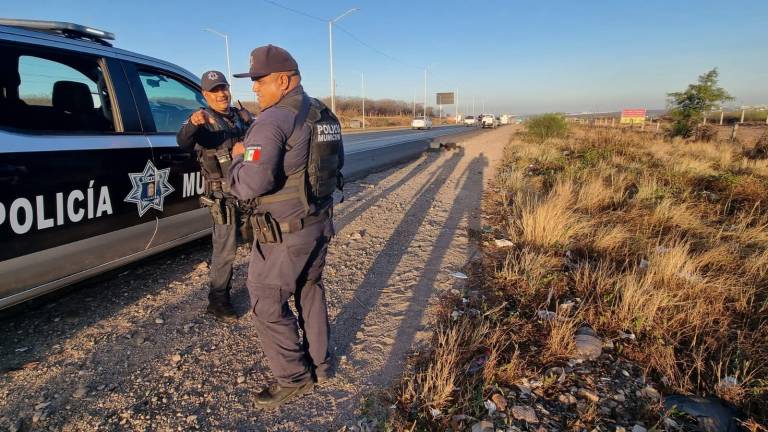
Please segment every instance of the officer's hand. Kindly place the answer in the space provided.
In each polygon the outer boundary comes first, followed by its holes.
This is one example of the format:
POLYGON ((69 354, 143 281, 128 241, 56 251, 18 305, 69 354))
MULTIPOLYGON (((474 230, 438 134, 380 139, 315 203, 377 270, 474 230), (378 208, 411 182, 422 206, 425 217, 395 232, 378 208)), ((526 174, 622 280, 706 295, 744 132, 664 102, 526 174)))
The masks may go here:
POLYGON ((232 149, 231 153, 233 158, 240 156, 240 155, 244 154, 245 150, 242 140, 241 142, 236 142, 232 149))
POLYGON ((201 109, 192 114, 190 118, 191 123, 196 126, 200 126, 206 123, 215 124, 214 119, 205 111, 201 109))

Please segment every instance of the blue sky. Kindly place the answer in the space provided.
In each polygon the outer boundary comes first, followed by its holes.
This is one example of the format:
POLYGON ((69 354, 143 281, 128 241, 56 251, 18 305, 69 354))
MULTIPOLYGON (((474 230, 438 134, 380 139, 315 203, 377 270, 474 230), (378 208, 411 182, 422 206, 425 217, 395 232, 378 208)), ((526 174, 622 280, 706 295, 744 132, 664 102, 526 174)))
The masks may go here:
MULTIPOLYGON (((333 18, 353 7, 361 8, 338 22, 353 37, 336 27, 334 34, 334 56, 338 95, 360 96, 362 72, 365 76, 367 97, 423 101, 423 69, 428 66, 429 104, 434 105, 434 92, 458 89, 462 112, 470 112, 473 96, 477 113, 485 103, 486 112, 532 113, 548 111, 616 110, 627 107, 663 108, 666 92, 679 90, 713 67, 719 67, 722 85, 737 98, 735 104, 768 104, 768 41, 765 30, 768 19, 768 2, 747 0, 736 3, 717 1, 654 1, 634 2, 595 0, 584 2, 562 1, 385 1, 363 0, 314 1, 272 1, 323 19, 333 18)), ((9 1, 0 7, 0 16, 16 18, 60 20, 81 23, 117 33, 116 46, 174 62, 199 75, 211 67, 227 72, 223 39, 203 30, 206 26, 229 34, 233 73, 247 70, 250 49, 270 42, 288 49, 298 60, 307 92, 317 97, 330 94, 328 56, 328 24, 258 0, 247 2, 196 1, 179 2, 149 1, 9 1)), ((233 91, 240 100, 251 97, 248 80, 235 80, 233 91)))

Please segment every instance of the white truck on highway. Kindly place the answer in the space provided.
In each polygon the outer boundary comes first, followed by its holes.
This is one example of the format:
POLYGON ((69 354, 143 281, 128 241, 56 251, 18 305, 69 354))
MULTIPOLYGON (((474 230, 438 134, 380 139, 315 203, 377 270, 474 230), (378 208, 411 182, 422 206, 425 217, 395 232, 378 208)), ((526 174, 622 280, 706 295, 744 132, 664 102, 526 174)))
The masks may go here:
POLYGON ((496 128, 498 125, 498 121, 495 116, 490 114, 485 114, 487 115, 482 115, 481 120, 481 126, 484 128, 496 128))

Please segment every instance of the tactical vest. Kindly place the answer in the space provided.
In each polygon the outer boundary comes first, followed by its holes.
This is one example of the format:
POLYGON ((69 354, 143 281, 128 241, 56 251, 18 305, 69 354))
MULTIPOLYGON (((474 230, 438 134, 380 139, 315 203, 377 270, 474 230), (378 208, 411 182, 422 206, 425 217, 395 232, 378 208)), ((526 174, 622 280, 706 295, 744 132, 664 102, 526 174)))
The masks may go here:
MULTIPOLYGON (((298 108, 287 104, 277 104, 297 113, 292 136, 299 130, 300 126, 304 124, 309 126, 311 132, 308 147, 308 155, 306 167, 288 176, 282 188, 274 193, 257 198, 251 203, 258 207, 262 205, 297 199, 301 201, 305 211, 305 216, 309 216, 311 203, 318 209, 323 209, 332 204, 332 195, 335 190, 343 188, 343 177, 340 170, 339 154, 343 149, 340 122, 330 109, 320 101, 303 94, 301 104, 298 108)), ((290 151, 292 146, 286 144, 286 151, 290 151)), ((290 136, 287 142, 291 142, 290 136)))
POLYGON ((205 127, 214 132, 226 131, 227 137, 217 148, 207 148, 198 152, 198 160, 201 166, 205 183, 205 195, 220 197, 231 192, 227 179, 232 160, 231 151, 235 143, 243 140, 248 127, 241 111, 238 110, 238 115, 234 116, 234 124, 230 124, 222 115, 209 108, 205 108, 208 114, 214 121, 214 124, 206 123, 205 127))

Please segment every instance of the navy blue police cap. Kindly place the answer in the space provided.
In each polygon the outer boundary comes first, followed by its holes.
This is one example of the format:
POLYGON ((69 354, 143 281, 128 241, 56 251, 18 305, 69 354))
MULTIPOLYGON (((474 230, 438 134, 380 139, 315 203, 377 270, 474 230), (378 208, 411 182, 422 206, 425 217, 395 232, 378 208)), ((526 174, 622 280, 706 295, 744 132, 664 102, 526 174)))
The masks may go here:
POLYGON ((288 51, 284 49, 270 44, 265 46, 259 47, 252 51, 250 57, 250 72, 235 74, 234 77, 241 78, 250 77, 253 81, 276 72, 285 72, 298 70, 298 64, 288 51))
POLYGON ((229 85, 226 78, 224 74, 219 71, 212 70, 204 73, 201 78, 201 86, 203 91, 210 91, 216 87, 220 85, 229 85))

